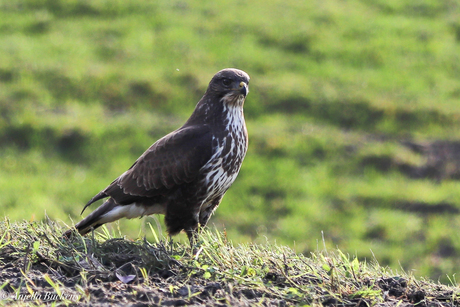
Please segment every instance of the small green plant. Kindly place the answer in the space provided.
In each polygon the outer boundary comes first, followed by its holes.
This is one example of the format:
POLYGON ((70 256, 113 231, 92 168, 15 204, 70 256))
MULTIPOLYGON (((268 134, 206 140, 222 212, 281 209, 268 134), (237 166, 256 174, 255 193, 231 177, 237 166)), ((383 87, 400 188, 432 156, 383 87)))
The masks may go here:
MULTIPOLYGON (((42 221, 47 214, 70 225, 79 219, 82 207, 90 198, 123 172, 157 139, 182 125, 205 90, 210 76, 222 68, 233 66, 247 71, 251 77, 250 92, 245 107, 250 146, 239 176, 209 224, 228 234, 221 239, 241 243, 264 244, 267 238, 306 254, 317 249, 323 230, 327 245, 372 261, 374 252, 380 262, 395 269, 401 267, 450 285, 448 277, 459 273, 460 159, 458 153, 460 134, 460 88, 458 77, 460 70, 460 7, 456 1, 360 0, 341 1, 255 0, 245 3, 243 15, 240 6, 224 0, 204 1, 141 1, 9 0, 0 3, 0 212, 14 221, 42 221)), ((161 218, 125 221, 102 228, 105 237, 145 238, 159 244, 164 230, 161 218)), ((94 242, 82 241, 86 254, 74 258, 78 263, 93 251, 94 242)), ((12 239, 7 232, 0 234, 0 247, 9 246, 12 239)), ((43 254, 43 243, 36 253, 29 247, 35 261, 43 254)))
POLYGON ((369 264, 341 252, 324 250, 312 253, 310 257, 295 253, 291 248, 268 243, 263 245, 251 244, 234 245, 224 239, 224 234, 204 229, 199 237, 200 249, 191 249, 188 244, 170 242, 163 237, 158 237, 159 241, 151 243, 144 239, 131 240, 94 233, 90 239, 76 235, 68 239, 60 237, 64 229, 57 224, 49 221, 45 223, 19 223, 1 222, 0 227, 11 239, 9 244, 0 248, 0 271, 5 272, 18 272, 17 275, 0 274, 0 294, 5 295, 9 303, 20 298, 38 304, 72 305, 80 303, 91 304, 119 302, 120 298, 129 303, 157 304, 161 302, 171 304, 178 300, 187 304, 201 304, 212 305, 224 302, 231 305, 252 305, 264 302, 268 304, 278 304, 282 301, 294 305, 331 306, 364 303, 371 305, 397 299, 406 304, 417 304, 423 296, 426 303, 460 303, 460 294, 457 288, 417 279, 404 273, 397 274, 375 263, 369 264), (31 239, 34 243, 34 251, 41 255, 37 258, 27 247, 31 239), (30 263, 27 271, 23 270, 25 259, 30 263))

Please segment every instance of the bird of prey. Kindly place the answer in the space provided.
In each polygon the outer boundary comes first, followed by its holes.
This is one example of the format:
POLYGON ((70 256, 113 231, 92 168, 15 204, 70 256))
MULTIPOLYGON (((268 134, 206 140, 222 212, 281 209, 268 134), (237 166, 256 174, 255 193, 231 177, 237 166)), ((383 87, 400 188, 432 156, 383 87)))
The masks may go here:
MULTIPOLYGON (((237 177, 248 147, 248 136, 243 113, 243 105, 248 92, 249 76, 245 71, 229 68, 217 72, 212 78, 204 95, 197 104, 192 114, 183 126, 161 138, 148 148, 127 171, 122 174, 107 187, 96 195, 87 203, 82 212, 93 203, 101 199, 108 198, 105 202, 85 218, 75 225, 75 229, 83 235, 104 224, 125 217, 129 219, 154 214, 164 214, 168 233, 174 235, 185 229, 192 246, 195 241, 199 225, 204 226, 218 206, 226 192, 237 177)), ((64 235, 68 237, 74 230, 70 229, 64 235)))

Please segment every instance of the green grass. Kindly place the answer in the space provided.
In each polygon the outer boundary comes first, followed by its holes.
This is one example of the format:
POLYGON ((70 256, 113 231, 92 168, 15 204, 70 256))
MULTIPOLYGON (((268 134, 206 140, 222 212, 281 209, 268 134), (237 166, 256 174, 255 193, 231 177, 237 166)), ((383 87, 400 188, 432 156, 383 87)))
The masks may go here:
POLYGON ((49 221, 42 223, 15 223, 5 220, 0 223, 0 266, 2 273, 0 280, 1 302, 21 306, 38 306, 51 303, 60 306, 77 304, 107 304, 124 302, 128 304, 175 305, 179 304, 217 306, 223 305, 318 306, 346 306, 386 304, 393 306, 404 304, 445 304, 449 306, 458 304, 460 299, 459 289, 416 278, 411 274, 393 271, 378 264, 375 260, 364 262, 355 256, 345 254, 339 250, 329 250, 323 247, 307 256, 295 253, 291 248, 266 242, 262 245, 254 244, 233 244, 224 233, 212 232, 206 229, 200 237, 193 253, 187 245, 168 241, 151 228, 155 240, 149 242, 144 239, 129 240, 110 233, 106 227, 101 234, 85 238, 78 235, 70 239, 64 239, 59 235, 66 229, 56 223, 49 221))
MULTIPOLYGON (((266 244, 266 240, 289 246, 306 255, 316 250, 320 242, 364 259, 377 259, 381 264, 403 269, 446 283, 459 269, 460 242, 457 233, 460 209, 459 162, 454 145, 443 147, 434 141, 456 142, 460 137, 460 38, 459 5, 454 1, 325 1, 319 2, 277 1, 226 2, 217 0, 192 3, 177 1, 83 1, 65 0, 53 1, 13 0, 0 3, 0 213, 14 220, 43 220, 46 214, 54 220, 77 221, 83 204, 128 168, 141 153, 158 138, 181 125, 189 115, 215 72, 226 67, 238 67, 251 75, 251 86, 245 109, 250 139, 249 151, 238 178, 210 223, 236 243, 266 244), (416 151, 406 144, 412 143, 424 149, 416 151)), ((155 217, 109 225, 134 239, 151 222, 162 220, 155 217)))

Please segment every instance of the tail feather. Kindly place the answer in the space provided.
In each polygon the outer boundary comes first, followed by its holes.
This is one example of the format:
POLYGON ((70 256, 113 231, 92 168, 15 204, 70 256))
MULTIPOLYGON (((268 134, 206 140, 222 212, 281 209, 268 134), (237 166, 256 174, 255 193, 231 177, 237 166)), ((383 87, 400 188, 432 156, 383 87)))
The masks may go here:
MULTIPOLYGON (((118 206, 112 198, 110 198, 100 206, 86 217, 75 225, 75 229, 82 235, 89 233, 93 229, 97 228, 108 222, 115 220, 113 219, 108 219, 106 214, 118 207, 118 206)), ((74 231, 74 229, 70 229, 63 234, 65 237, 69 237, 74 231)))
POLYGON ((103 190, 96 195, 85 205, 80 214, 84 214, 83 213, 87 207, 91 205, 93 203, 101 199, 108 197, 108 196, 103 190))

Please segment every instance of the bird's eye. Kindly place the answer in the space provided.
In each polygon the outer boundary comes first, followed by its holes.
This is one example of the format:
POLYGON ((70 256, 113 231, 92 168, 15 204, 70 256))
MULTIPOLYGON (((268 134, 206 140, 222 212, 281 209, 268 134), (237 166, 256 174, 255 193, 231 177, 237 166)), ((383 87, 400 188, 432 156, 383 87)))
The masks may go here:
POLYGON ((230 86, 232 82, 231 81, 230 79, 225 78, 223 79, 222 80, 222 84, 225 86, 230 86))

